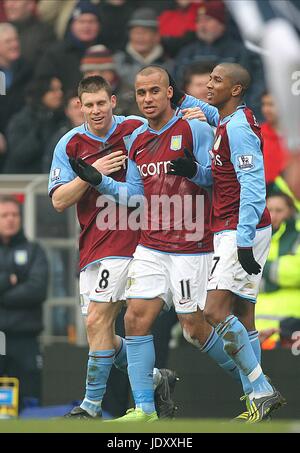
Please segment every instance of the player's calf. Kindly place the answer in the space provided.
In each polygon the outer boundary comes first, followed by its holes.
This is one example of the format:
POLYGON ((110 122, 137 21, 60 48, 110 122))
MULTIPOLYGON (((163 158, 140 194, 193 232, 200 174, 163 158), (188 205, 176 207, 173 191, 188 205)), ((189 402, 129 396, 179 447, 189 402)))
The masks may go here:
POLYGON ((211 332, 212 329, 205 319, 202 311, 198 309, 196 312, 187 314, 179 314, 178 317, 183 330, 183 334, 185 339, 199 349, 204 345, 211 332))

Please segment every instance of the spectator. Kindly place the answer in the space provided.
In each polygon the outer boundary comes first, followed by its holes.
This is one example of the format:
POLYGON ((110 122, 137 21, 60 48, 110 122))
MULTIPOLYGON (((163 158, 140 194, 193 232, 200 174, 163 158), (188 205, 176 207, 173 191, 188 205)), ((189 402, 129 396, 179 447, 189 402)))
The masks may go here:
POLYGON ((50 43, 52 43, 55 39, 52 28, 48 25, 41 22, 35 15, 36 7, 36 0, 4 0, 4 8, 7 18, 7 20, 15 26, 18 32, 21 46, 21 52, 24 59, 32 65, 36 64, 50 43))
POLYGON ((292 191, 290 186, 289 186, 285 177, 285 171, 283 175, 281 175, 277 176, 273 183, 270 183, 267 187, 268 191, 267 192, 267 196, 269 196, 275 194, 282 193, 286 195, 291 198, 294 204, 297 213, 300 213, 300 199, 298 199, 292 191))
POLYGON ((280 133, 279 117, 278 112, 271 94, 267 92, 264 92, 261 98, 262 106, 262 114, 265 121, 261 125, 261 129, 264 142, 264 161, 266 180, 267 186, 274 182, 277 176, 282 173, 286 166, 288 159, 289 152, 284 143, 283 138, 280 133))
MULTIPOLYGON (((299 271, 300 265, 300 220, 295 217, 295 208, 292 199, 283 193, 270 195, 267 199, 267 206, 270 212, 272 224, 272 238, 269 256, 263 271, 262 290, 258 297, 258 302, 256 306, 256 325, 258 330, 264 330, 270 328, 279 329, 279 320, 290 317, 300 318, 300 275, 299 271)), ((278 334, 272 337, 274 346, 278 338, 278 334)))
POLYGON ((159 30, 163 45, 170 56, 175 57, 181 47, 195 40, 196 19, 197 11, 200 5, 195 3, 191 0, 176 0, 173 9, 163 11, 159 18, 159 30))
POLYGON ((0 329, 6 335, 6 356, 0 356, 0 376, 15 377, 19 379, 20 387, 20 396, 21 408, 25 403, 26 398, 40 398, 41 382, 41 360, 38 337, 43 328, 42 317, 42 303, 46 300, 48 280, 48 265, 44 251, 38 244, 28 241, 22 231, 20 205, 13 197, 2 195, 0 199, 0 329))
POLYGON ((55 78, 44 78, 46 79, 35 80, 30 87, 27 105, 17 114, 11 120, 8 127, 8 154, 4 169, 4 173, 23 173, 28 174, 41 173, 44 154, 50 138, 57 129, 61 126, 64 119, 63 113, 61 109, 63 98, 62 85, 59 79, 55 78))
POLYGON ((56 36, 59 40, 63 39, 66 33, 67 27, 71 18, 73 12, 78 0, 50 0, 39 0, 37 7, 37 12, 39 17, 42 21, 47 23, 52 26, 53 26, 56 36))
POLYGON ((117 105, 114 110, 114 114, 119 115, 124 115, 126 116, 134 114, 139 115, 140 113, 138 110, 135 99, 135 93, 132 86, 125 83, 117 71, 116 63, 112 54, 109 49, 102 45, 98 45, 88 48, 85 54, 81 61, 80 69, 84 77, 95 75, 101 76, 109 82, 112 88, 113 94, 117 96, 117 105))
POLYGON ((65 96, 64 103, 64 107, 65 119, 62 124, 60 128, 50 137, 43 158, 43 169, 42 169, 44 173, 49 173, 52 160, 53 156, 53 152, 56 145, 62 136, 75 127, 77 127, 84 123, 84 116, 82 112, 78 96, 76 92, 70 92, 65 96))
POLYGON ((196 23, 196 41, 182 48, 177 57, 175 63, 175 76, 178 82, 182 81, 184 69, 189 64, 195 62, 210 61, 215 65, 221 62, 229 62, 238 63, 245 67, 250 73, 252 78, 256 82, 250 88, 246 97, 246 102, 248 102, 251 109, 254 110, 256 115, 260 116, 260 96, 264 89, 264 79, 262 65, 259 57, 246 49, 242 42, 232 38, 228 29, 228 17, 223 2, 216 0, 212 0, 198 7, 196 23))
POLYGON ((98 17, 98 10, 96 6, 88 2, 80 1, 77 8, 74 11, 71 18, 70 29, 67 36, 63 42, 59 42, 50 47, 41 59, 37 67, 36 72, 36 77, 56 77, 62 80, 64 92, 71 90, 76 89, 81 77, 79 68, 81 59, 86 49, 91 46, 97 43, 98 38, 100 31, 100 23, 98 17))
POLYGON ((19 111, 23 106, 25 102, 24 91, 30 80, 32 74, 31 69, 21 56, 19 38, 15 27, 8 23, 0 23, 0 70, 4 73, 6 81, 6 96, 1 96, 0 111, 0 132, 5 134, 7 125, 9 120, 15 112, 19 111))
POLYGON ((99 6, 99 14, 102 26, 102 42, 114 53, 117 51, 124 50, 128 39, 128 33, 127 24, 134 10, 134 3, 130 0, 107 0, 101 2, 99 6))
POLYGON ((210 74, 215 66, 209 62, 203 62, 201 63, 194 63, 187 66, 184 73, 183 82, 183 90, 188 94, 206 102, 207 102, 207 94, 208 92, 207 85, 209 81, 210 74))
POLYGON ((173 66, 171 60, 166 57, 164 50, 160 42, 160 37, 158 29, 158 22, 156 16, 155 11, 150 8, 140 8, 133 13, 128 24, 129 30, 129 40, 127 44, 125 52, 120 52, 115 55, 118 73, 122 75, 123 80, 132 87, 137 72, 144 66, 152 64, 157 64, 162 66, 171 71, 173 66))

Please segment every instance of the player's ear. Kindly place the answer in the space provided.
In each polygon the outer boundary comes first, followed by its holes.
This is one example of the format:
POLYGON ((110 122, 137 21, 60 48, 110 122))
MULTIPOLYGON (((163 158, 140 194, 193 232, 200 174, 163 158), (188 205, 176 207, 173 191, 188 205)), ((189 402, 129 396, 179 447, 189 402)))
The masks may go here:
POLYGON ((235 97, 240 97, 242 95, 242 91, 243 89, 242 85, 238 84, 237 84, 232 87, 232 96, 235 97))
POLYGON ((117 103, 117 99, 115 95, 113 95, 111 96, 111 100, 112 108, 114 109, 116 107, 117 103))
POLYGON ((167 97, 170 99, 172 99, 173 95, 173 87, 171 86, 169 86, 167 90, 167 97))

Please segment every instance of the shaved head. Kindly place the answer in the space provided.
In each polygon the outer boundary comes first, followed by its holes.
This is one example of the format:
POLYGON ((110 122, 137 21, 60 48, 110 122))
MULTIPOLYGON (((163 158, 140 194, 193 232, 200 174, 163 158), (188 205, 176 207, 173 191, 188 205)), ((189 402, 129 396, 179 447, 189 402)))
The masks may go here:
POLYGON ((142 69, 137 73, 136 78, 139 76, 150 76, 154 74, 159 74, 160 76, 160 81, 163 85, 167 87, 170 86, 170 83, 168 74, 166 70, 158 66, 152 65, 154 66, 149 66, 142 69))
POLYGON ((249 87, 251 82, 251 78, 249 73, 244 67, 239 64, 235 63, 229 63, 225 62, 227 63, 220 63, 218 66, 223 68, 225 71, 227 76, 231 79, 232 83, 232 86, 237 85, 241 85, 242 87, 242 93, 244 94, 247 90, 249 87))

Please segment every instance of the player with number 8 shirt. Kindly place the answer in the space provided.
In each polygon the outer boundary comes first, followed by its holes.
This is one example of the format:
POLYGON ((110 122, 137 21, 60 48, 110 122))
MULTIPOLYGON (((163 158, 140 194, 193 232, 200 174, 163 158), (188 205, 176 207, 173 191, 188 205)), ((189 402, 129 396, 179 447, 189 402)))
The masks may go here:
MULTIPOLYGON (((85 398, 79 407, 75 407, 67 416, 75 418, 91 418, 101 416, 101 406, 112 364, 127 374, 127 364, 126 345, 125 340, 115 334, 114 324, 123 302, 129 264, 138 241, 139 231, 121 227, 127 225, 128 209, 110 202, 107 207, 107 199, 100 196, 99 192, 77 176, 72 169, 69 160, 81 159, 85 165, 91 165, 91 169, 98 169, 107 175, 113 173, 114 180, 125 181, 128 139, 134 130, 145 122, 144 118, 114 116, 112 111, 116 104, 116 99, 109 84, 100 76, 84 78, 79 84, 78 93, 82 111, 87 122, 69 131, 58 143, 55 149, 49 179, 49 191, 54 208, 60 213, 75 203, 81 231, 79 240, 80 262, 80 292, 82 313, 85 317, 88 341, 90 349, 88 361, 85 398), (113 224, 109 226, 98 221, 102 213, 113 214, 113 224)), ((176 376, 169 370, 155 370, 153 382, 156 389, 156 399, 161 416, 171 416, 174 410, 174 403, 166 393, 170 385, 174 387, 176 376)))

